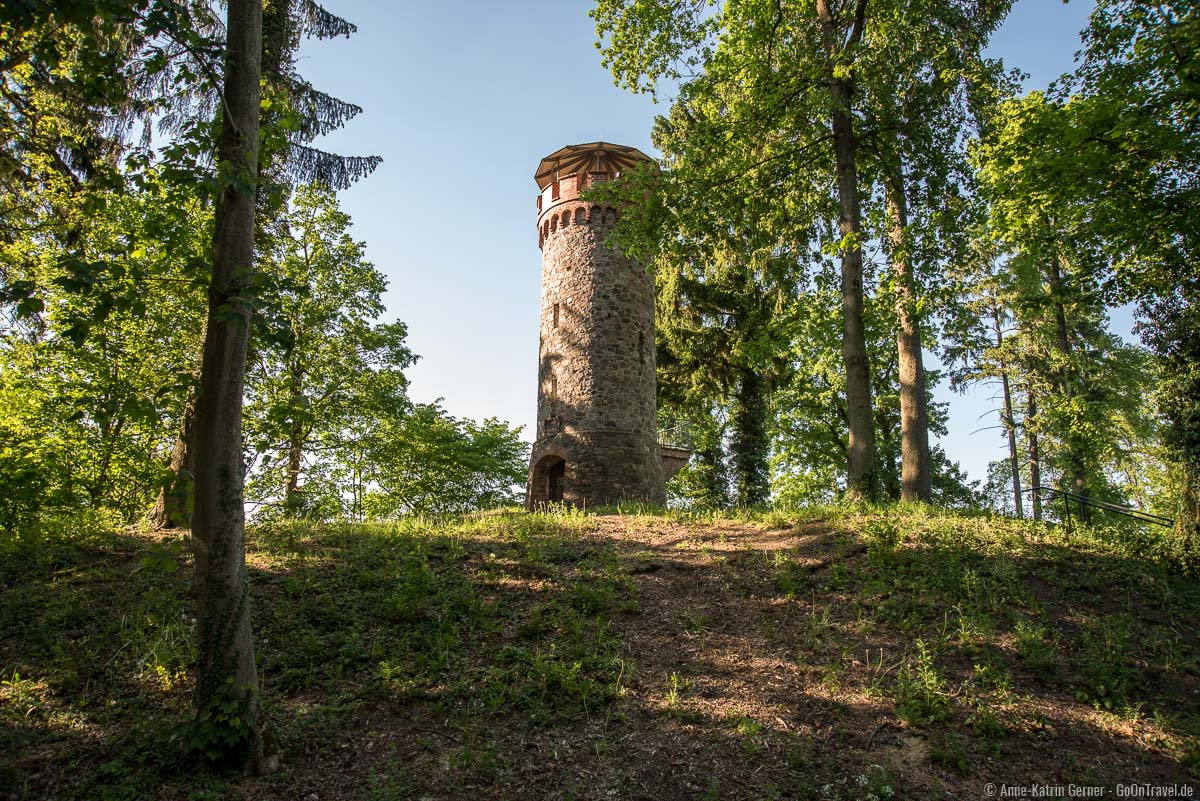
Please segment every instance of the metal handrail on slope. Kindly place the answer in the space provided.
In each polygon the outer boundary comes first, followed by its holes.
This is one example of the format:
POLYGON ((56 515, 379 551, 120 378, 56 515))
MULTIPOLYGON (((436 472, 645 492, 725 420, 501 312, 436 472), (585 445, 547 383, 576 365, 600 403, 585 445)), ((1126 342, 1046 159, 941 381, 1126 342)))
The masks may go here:
POLYGON ((1066 525, 1070 528, 1071 520, 1069 500, 1074 500, 1080 504, 1081 508, 1085 505, 1122 515, 1146 523, 1167 527, 1172 527, 1176 524, 1174 520, 1142 511, 1133 507, 1121 506, 1056 488, 1044 486, 1039 486, 1023 490, 1022 494, 1037 492, 1043 492, 1057 495, 1063 498, 1066 525))

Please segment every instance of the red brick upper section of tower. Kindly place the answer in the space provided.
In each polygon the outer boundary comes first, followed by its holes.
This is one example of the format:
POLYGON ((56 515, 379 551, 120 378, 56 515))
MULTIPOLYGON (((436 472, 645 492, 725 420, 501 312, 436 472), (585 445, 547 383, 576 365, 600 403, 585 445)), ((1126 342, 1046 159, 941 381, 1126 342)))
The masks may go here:
POLYGON ((610 222, 616 212, 610 208, 561 208, 566 204, 579 205, 580 194, 598 182, 619 177, 625 171, 643 163, 655 164, 653 160, 636 148, 601 142, 595 142, 564 147, 542 159, 534 176, 540 190, 537 200, 539 239, 539 245, 557 228, 559 219, 595 225, 610 222))

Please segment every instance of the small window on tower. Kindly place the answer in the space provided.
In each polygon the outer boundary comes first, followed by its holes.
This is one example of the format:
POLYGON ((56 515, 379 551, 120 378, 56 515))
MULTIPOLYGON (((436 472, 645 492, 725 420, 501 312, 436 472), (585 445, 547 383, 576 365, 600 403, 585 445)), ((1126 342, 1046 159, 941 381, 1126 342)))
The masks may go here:
POLYGON ((552 201, 557 201, 560 197, 560 185, 558 181, 554 181, 552 184, 552 188, 551 197, 552 201))
POLYGON ((537 211, 540 213, 542 209, 542 196, 540 193, 537 198, 537 211))
POLYGON ((560 305, 557 301, 553 306, 553 320, 552 327, 557 329, 559 324, 559 317, 560 305))

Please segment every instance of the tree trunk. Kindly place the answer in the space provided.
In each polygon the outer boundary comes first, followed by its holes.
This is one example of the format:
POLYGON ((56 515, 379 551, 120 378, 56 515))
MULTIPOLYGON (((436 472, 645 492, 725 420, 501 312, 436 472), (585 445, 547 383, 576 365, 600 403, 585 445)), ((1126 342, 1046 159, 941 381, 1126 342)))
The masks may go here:
MULTIPOLYGON (((1061 270, 1061 257, 1056 253, 1050 261, 1050 270, 1049 283, 1055 311, 1057 347, 1064 363, 1056 372, 1060 391, 1069 399, 1075 398, 1075 390, 1070 374, 1069 362, 1072 350, 1066 319, 1061 270)), ((1083 458, 1080 445, 1075 434, 1069 431, 1065 438, 1068 445, 1068 461, 1070 466, 1072 483, 1076 494, 1083 498, 1088 496, 1083 458)), ((1090 510, 1082 501, 1079 506, 1080 523, 1090 523, 1090 510)))
POLYGON ((1014 501, 1014 508, 1018 519, 1024 519, 1022 492, 1020 474, 1020 466, 1009 380, 1007 371, 1002 370, 1001 374, 1004 410, 1004 425, 1006 429, 1008 442, 1012 475, 1012 485, 1014 501))
MULTIPOLYGON (((879 497, 888 502, 901 501, 902 493, 900 448, 897 444, 899 439, 898 425, 892 425, 886 410, 880 410, 875 419, 876 443, 876 472, 879 497)), ((895 422, 900 423, 898 417, 895 422)))
POLYGON ((876 498, 878 480, 875 467, 875 435, 872 411, 869 361, 866 347, 862 277, 861 226, 856 166, 857 145, 850 110, 853 91, 852 79, 835 75, 834 63, 838 53, 838 36, 837 23, 827 0, 817 0, 817 12, 828 65, 828 78, 833 106, 832 129, 840 213, 839 230, 843 238, 841 273, 843 320, 842 354, 846 373, 846 392, 848 427, 848 466, 847 489, 849 494, 865 500, 876 498))
POLYGON ((223 173, 231 176, 216 203, 209 306, 195 421, 195 493, 193 519, 198 648, 195 697, 196 731, 211 740, 226 735, 230 741, 216 744, 247 771, 261 774, 277 767, 277 744, 262 719, 250 620, 249 588, 245 562, 241 415, 251 309, 241 295, 253 272, 257 165, 262 0, 229 0, 222 122, 217 154, 223 173), (232 723, 220 708, 229 700, 237 701, 237 724, 232 723))
MULTIPOLYGON (((193 503, 195 436, 194 431, 196 396, 194 385, 199 379, 198 374, 201 364, 194 365, 192 378, 193 386, 189 388, 183 409, 179 434, 174 444, 168 466, 171 476, 169 482, 163 486, 153 508, 147 516, 148 525, 157 530, 190 527, 193 503)), ((201 350, 198 361, 202 359, 203 343, 207 335, 206 324, 202 324, 200 335, 201 350)))
MULTIPOLYGON (((1002 383, 1003 405, 1004 410, 1002 422, 1007 434, 1010 458, 1014 503, 1017 519, 1023 519, 1023 501, 1021 488, 1019 456, 1016 435, 1016 427, 1008 373, 1002 358, 1000 375, 1002 383)), ((998 351, 1003 348, 1004 340, 999 309, 993 306, 992 313, 993 328, 996 338, 996 346, 998 351)))
MULTIPOLYGON (((299 408, 303 389, 303 377, 298 358, 293 356, 289 359, 290 389, 289 405, 292 410, 292 422, 288 434, 288 442, 286 480, 284 491, 284 509, 292 512, 301 500, 298 492, 304 442, 303 426, 296 418, 296 409, 299 408)), ((292 349, 297 346, 293 341, 292 349)))
POLYGON ((1200 485, 1200 470, 1193 464, 1184 464, 1184 475, 1181 490, 1179 519, 1177 521, 1175 534, 1178 539, 1180 552, 1184 555, 1185 569, 1194 573, 1200 570, 1200 507, 1197 490, 1200 485))
POLYGON ((735 400, 730 411, 730 424, 731 430, 730 449, 735 496, 738 506, 747 508, 765 505, 769 499, 769 467, 768 460, 769 442, 767 432, 767 396, 765 380, 754 370, 743 370, 739 376, 735 400))
POLYGON ((301 469, 303 446, 303 437, 299 426, 295 426, 290 430, 287 458, 287 465, 284 504, 285 509, 292 513, 302 500, 299 490, 299 477, 301 469))
POLYGON ((1038 436, 1036 430, 1036 401, 1034 392, 1031 388, 1028 392, 1025 426, 1030 464, 1031 496, 1031 504, 1033 520, 1038 521, 1042 519, 1040 468, 1038 446, 1038 436))
POLYGON ((169 463, 170 479, 162 488, 154 506, 147 516, 147 523, 156 530, 186 528, 191 525, 191 511, 194 474, 194 448, 193 441, 195 413, 195 396, 190 391, 183 410, 180 431, 174 445, 169 463))
POLYGON ((921 341, 920 320, 916 306, 914 270, 906 240, 907 207, 903 174, 898 169, 887 184, 887 203, 890 220, 889 233, 893 269, 897 278, 896 285, 897 340, 901 422, 901 498, 905 501, 932 502, 932 493, 927 400, 921 341))

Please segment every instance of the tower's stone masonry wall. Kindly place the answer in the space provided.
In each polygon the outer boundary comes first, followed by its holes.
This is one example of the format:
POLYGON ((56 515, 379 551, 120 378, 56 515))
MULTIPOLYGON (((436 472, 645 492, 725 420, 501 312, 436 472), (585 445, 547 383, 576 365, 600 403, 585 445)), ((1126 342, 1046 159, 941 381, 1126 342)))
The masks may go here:
POLYGON ((550 456, 566 460, 562 501, 592 507, 628 499, 664 503, 664 478, 657 438, 654 332, 654 283, 647 271, 604 242, 617 218, 615 210, 580 202, 574 175, 559 185, 560 197, 551 200, 551 188, 542 195, 539 235, 543 256, 537 439, 532 456, 528 498, 531 505, 546 500, 546 488, 537 466, 550 456))
POLYGON ((562 501, 572 506, 593 507, 628 501, 665 504, 665 486, 657 442, 644 436, 621 432, 567 432, 538 442, 534 447, 531 462, 535 467, 531 472, 528 499, 530 507, 546 501, 545 488, 536 478, 536 466, 549 456, 565 459, 566 467, 562 501))

